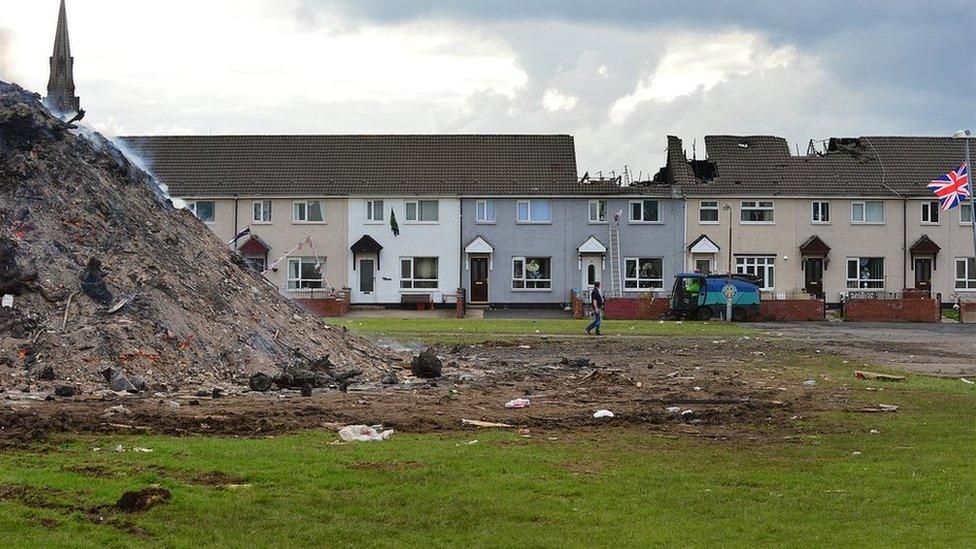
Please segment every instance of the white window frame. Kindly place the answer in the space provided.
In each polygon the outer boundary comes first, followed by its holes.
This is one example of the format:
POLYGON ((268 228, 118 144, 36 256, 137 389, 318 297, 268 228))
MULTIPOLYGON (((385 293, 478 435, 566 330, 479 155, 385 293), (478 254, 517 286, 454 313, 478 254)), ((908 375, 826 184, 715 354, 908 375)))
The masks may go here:
POLYGON ((976 264, 972 270, 969 269, 969 262, 976 262, 973 257, 956 257, 954 263, 954 270, 953 274, 954 280, 954 290, 960 292, 976 292, 976 264), (959 262, 963 262, 965 274, 965 278, 959 278, 959 262), (964 285, 960 288, 960 281, 964 285))
POLYGON ((628 257, 624 259, 624 292, 640 293, 643 292, 663 289, 663 258, 659 257, 628 257), (660 265, 661 278, 641 278, 641 263, 645 261, 658 261, 660 265), (631 277, 628 276, 630 262, 636 263, 635 267, 636 277, 631 277), (633 282, 633 287, 629 286, 633 282))
POLYGON ((552 292, 552 258, 543 256, 514 256, 511 263, 512 283, 512 291, 521 292, 552 292), (544 260, 548 262, 549 266, 549 278, 528 278, 525 266, 528 260, 544 260), (522 267, 521 276, 516 276, 515 264, 521 262, 522 267), (529 287, 531 283, 535 287, 529 287))
POLYGON ((439 284, 440 264, 439 257, 433 256, 404 256, 400 258, 400 292, 427 291, 435 291, 439 289, 439 284), (434 278, 418 278, 415 268, 417 260, 433 260, 435 265, 435 274, 434 278), (409 263, 409 277, 403 277, 403 268, 405 263, 409 263))
POLYGON ((939 201, 924 201, 921 203, 920 222, 925 225, 939 225, 941 222, 941 209, 939 201), (932 220, 932 214, 934 213, 935 221, 932 220))
POLYGON ((286 286, 287 290, 292 291, 300 291, 310 289, 321 289, 325 287, 326 280, 325 276, 326 268, 326 262, 325 258, 319 258, 303 256, 297 256, 295 257, 289 257, 287 261, 286 286), (316 279, 309 278, 309 279, 302 278, 302 266, 306 264, 316 265, 318 262, 321 266, 320 278, 316 279), (298 263, 298 277, 294 277, 292 273, 292 266, 298 263), (307 286, 306 283, 317 283, 317 286, 307 286))
POLYGON ((607 224, 609 217, 609 201, 605 199, 595 199, 588 202, 588 218, 590 224, 607 224))
POLYGON ((197 200, 195 201, 187 202, 187 207, 192 214, 203 222, 209 224, 216 223, 216 201, 212 200, 197 200), (201 218, 198 214, 197 207, 198 203, 210 203, 212 206, 212 211, 213 215, 209 220, 201 218))
POLYGON ((293 200, 292 214, 293 213, 292 223, 299 224, 326 224, 326 201, 322 199, 293 200), (317 221, 312 220, 308 220, 308 216, 310 209, 310 205, 314 203, 318 203, 320 208, 322 219, 317 221), (300 205, 304 212, 305 219, 299 219, 299 213, 300 205))
POLYGON ((960 204, 959 209, 959 225, 971 225, 972 213, 972 206, 971 201, 970 203, 960 204), (970 219, 964 219, 963 212, 969 212, 970 219))
POLYGON ((496 220, 495 201, 492 199, 482 199, 476 201, 476 210, 475 215, 477 224, 495 224, 496 220))
POLYGON ((883 291, 885 287, 886 272, 885 257, 881 256, 867 256, 863 257, 846 257, 845 270, 846 287, 850 290, 863 291, 883 291), (881 279, 861 278, 860 260, 880 259, 882 270, 881 279), (857 278, 851 278, 849 273, 851 262, 856 262, 858 275, 857 278), (875 284, 872 286, 863 286, 863 284, 875 284))
POLYGON ((699 201, 699 224, 706 225, 716 225, 720 223, 720 209, 718 201, 699 201), (702 214, 706 211, 714 211, 716 219, 714 220, 702 220, 702 214))
POLYGON ((548 199, 521 199, 516 201, 516 224, 552 224, 552 202, 548 199), (543 219, 537 220, 532 218, 532 204, 538 202, 543 202, 547 203, 549 216, 548 219, 543 219), (528 217, 525 219, 520 218, 520 210, 522 204, 526 204, 526 212, 528 217))
POLYGON ((886 221, 885 203, 881 200, 866 200, 864 201, 852 201, 851 206, 851 224, 876 225, 884 225, 886 221), (881 204, 881 221, 867 221, 867 204, 881 204), (857 206, 861 206, 862 218, 861 220, 857 220, 855 216, 855 209, 857 206))
POLYGON ((751 200, 749 201, 740 201, 740 213, 739 220, 740 224, 749 225, 770 225, 775 224, 775 216, 774 201, 766 200, 751 200), (743 214, 748 211, 769 212, 771 219, 758 221, 748 220, 743 220, 743 214))
POLYGON ((405 208, 404 219, 406 223, 415 224, 439 224, 439 209, 440 201, 436 199, 418 199, 406 201, 405 208), (421 205, 425 203, 432 203, 435 205, 436 219, 432 220, 424 220, 420 219, 423 210, 421 205), (415 215, 413 219, 410 218, 409 212, 411 204, 414 208, 415 215))
POLYGON ((743 274, 757 274, 762 269, 763 282, 764 286, 760 289, 768 291, 775 289, 775 262, 776 256, 772 255, 735 255, 735 265, 736 273, 743 274), (769 284, 771 279, 774 284, 769 284))
POLYGON ((380 224, 384 222, 385 214, 385 203, 383 199, 369 199, 364 201, 364 222, 368 224, 380 224), (377 211, 379 215, 377 219, 377 211))
POLYGON ((629 223, 634 224, 658 224, 662 223, 661 218, 661 201, 653 199, 644 199, 640 200, 630 200, 628 208, 629 210, 628 215, 629 223), (645 203, 654 203, 656 206, 657 219, 644 219, 645 211, 645 203), (634 205, 640 205, 640 219, 635 219, 634 214, 634 205))
POLYGON ((831 224, 830 215, 830 201, 811 201, 811 224, 831 224))
POLYGON ((251 208, 252 214, 252 222, 256 224, 270 224, 273 222, 272 211, 273 208, 271 200, 257 200, 252 202, 251 208), (256 208, 260 206, 260 211, 256 208))

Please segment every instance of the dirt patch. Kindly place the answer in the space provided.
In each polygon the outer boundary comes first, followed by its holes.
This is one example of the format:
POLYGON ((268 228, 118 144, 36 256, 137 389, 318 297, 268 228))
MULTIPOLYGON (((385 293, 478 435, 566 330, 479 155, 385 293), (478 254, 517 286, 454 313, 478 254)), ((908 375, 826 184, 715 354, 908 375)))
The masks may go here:
POLYGON ((159 505, 167 503, 171 498, 171 493, 167 490, 157 487, 149 487, 138 490, 125 492, 114 506, 119 510, 126 513, 141 513, 159 505))

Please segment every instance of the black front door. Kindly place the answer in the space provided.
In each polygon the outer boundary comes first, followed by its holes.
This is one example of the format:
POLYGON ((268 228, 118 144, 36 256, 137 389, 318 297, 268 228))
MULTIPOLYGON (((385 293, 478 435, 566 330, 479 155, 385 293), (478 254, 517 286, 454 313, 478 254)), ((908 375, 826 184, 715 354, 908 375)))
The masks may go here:
POLYGON ((914 258, 915 288, 922 291, 931 292, 931 283, 933 262, 932 258, 914 258))
POLYGON ((360 285, 360 292, 365 293, 372 293, 374 290, 375 279, 374 270, 374 259, 360 259, 359 263, 360 285))
POLYGON ((471 302, 478 303, 487 303, 489 298, 488 289, 488 278, 489 262, 488 258, 475 257, 470 259, 471 295, 471 302))
POLYGON ((823 297, 823 271, 824 259, 819 257, 805 258, 805 289, 808 294, 819 297, 823 297))

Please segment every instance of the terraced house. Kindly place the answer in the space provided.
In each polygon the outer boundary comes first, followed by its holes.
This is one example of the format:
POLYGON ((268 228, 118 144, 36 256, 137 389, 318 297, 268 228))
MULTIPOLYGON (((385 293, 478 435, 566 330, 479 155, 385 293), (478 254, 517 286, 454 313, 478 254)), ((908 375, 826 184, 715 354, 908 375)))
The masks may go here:
POLYGON ((951 302, 956 294, 976 291, 970 205, 943 213, 926 184, 964 163, 964 143, 961 139, 934 137, 867 137, 830 139, 824 150, 803 156, 792 155, 786 139, 769 136, 706 136, 706 159, 689 161, 678 137, 669 137, 665 180, 678 186, 686 201, 687 269, 750 273, 761 277, 765 289, 781 293, 801 289, 836 303, 850 292, 913 289, 940 295, 943 302, 951 302))

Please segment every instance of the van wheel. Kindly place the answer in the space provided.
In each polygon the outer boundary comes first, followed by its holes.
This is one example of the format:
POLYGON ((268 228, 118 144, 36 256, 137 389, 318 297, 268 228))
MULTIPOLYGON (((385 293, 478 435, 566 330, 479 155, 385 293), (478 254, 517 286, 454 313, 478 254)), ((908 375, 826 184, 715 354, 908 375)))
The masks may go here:
POLYGON ((700 307, 696 312, 696 319, 702 321, 706 321, 711 319, 713 315, 711 308, 707 307, 700 307))
POLYGON ((732 312, 732 320, 735 322, 744 322, 746 319, 746 311, 742 308, 734 308, 732 312))

